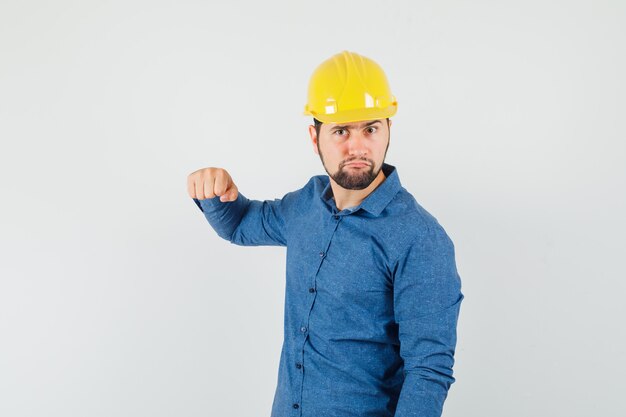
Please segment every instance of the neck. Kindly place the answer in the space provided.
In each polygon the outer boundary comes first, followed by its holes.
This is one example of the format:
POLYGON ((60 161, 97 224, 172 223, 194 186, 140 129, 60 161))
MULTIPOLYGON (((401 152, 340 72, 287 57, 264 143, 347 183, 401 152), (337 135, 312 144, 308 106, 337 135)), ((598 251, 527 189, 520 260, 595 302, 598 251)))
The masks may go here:
POLYGON ((386 177, 382 168, 379 173, 369 186, 361 190, 352 190, 343 188, 339 185, 329 176, 331 186, 337 209, 341 211, 343 209, 357 206, 371 193, 386 179, 386 177))

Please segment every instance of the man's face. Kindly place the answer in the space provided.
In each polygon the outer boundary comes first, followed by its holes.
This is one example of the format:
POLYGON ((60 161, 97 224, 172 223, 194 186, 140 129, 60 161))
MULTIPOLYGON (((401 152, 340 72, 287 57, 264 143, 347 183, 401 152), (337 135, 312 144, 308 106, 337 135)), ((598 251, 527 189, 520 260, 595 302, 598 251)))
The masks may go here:
POLYGON ((357 190, 367 188, 378 175, 383 165, 390 139, 390 120, 388 125, 386 119, 344 123, 325 123, 321 125, 320 132, 318 138, 313 125, 309 126, 309 131, 314 147, 314 151, 318 154, 327 173, 337 184, 346 189, 357 190))

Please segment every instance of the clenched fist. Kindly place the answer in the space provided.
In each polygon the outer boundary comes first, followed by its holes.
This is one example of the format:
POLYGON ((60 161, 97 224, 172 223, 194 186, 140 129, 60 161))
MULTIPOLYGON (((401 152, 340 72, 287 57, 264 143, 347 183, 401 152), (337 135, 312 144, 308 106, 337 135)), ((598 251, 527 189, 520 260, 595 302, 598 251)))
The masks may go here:
POLYGON ((210 167, 198 170, 190 174, 187 181, 188 191, 191 198, 195 198, 200 200, 220 196, 220 202, 227 202, 236 200, 238 195, 238 190, 227 170, 220 168, 210 167))

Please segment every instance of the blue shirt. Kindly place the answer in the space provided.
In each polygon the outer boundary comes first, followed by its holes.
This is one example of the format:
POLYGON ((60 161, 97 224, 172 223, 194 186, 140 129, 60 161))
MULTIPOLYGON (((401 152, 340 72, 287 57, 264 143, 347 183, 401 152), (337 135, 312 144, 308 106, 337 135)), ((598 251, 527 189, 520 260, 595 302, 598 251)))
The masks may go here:
POLYGON ((271 417, 409 417, 439 417, 450 386, 454 381, 453 371, 457 321, 462 300, 461 283, 455 264, 454 245, 438 221, 422 207, 401 184, 395 167, 384 162, 385 180, 357 206, 339 211, 336 207, 328 175, 313 176, 304 187, 273 200, 250 200, 240 193, 234 202, 221 202, 218 197, 201 200, 194 200, 218 235, 236 245, 277 245, 286 247, 286 285, 284 317, 284 339, 279 363, 278 380, 271 412, 271 417))

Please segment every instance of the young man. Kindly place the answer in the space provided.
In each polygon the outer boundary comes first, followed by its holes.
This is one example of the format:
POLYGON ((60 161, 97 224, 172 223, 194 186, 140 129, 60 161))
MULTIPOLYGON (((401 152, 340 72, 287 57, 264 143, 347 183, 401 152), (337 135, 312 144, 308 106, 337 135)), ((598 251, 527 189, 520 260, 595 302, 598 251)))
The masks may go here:
POLYGON ((418 417, 439 417, 452 382, 457 322, 462 299, 461 282, 455 266, 454 245, 438 221, 422 207, 401 184, 395 167, 384 162, 390 138, 391 116, 396 113, 397 103, 380 66, 370 59, 345 50, 323 62, 311 76, 305 114, 314 116, 314 125, 308 126, 312 144, 328 175, 313 176, 305 186, 278 199, 261 201, 248 199, 241 194, 226 170, 212 167, 193 172, 188 178, 188 192, 219 236, 237 245, 279 245, 287 247, 284 338, 271 417, 377 416, 418 417))

